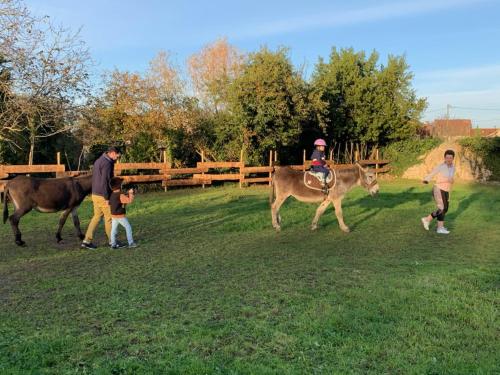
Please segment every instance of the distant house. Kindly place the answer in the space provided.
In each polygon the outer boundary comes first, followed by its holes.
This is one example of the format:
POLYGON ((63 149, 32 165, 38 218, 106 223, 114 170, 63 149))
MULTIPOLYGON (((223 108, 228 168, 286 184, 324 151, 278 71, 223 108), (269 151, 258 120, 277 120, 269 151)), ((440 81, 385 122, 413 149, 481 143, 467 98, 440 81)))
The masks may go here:
POLYGON ((431 124, 431 132, 432 136, 439 137, 467 137, 473 135, 472 127, 472 123, 470 119, 435 119, 431 124))
POLYGON ((435 121, 423 123, 418 132, 421 137, 428 137, 455 138, 472 136, 491 137, 500 137, 500 129, 494 128, 473 128, 471 119, 435 119, 435 121))
POLYGON ((478 128, 477 131, 479 131, 479 135, 482 137, 500 137, 500 129, 494 128, 478 128))

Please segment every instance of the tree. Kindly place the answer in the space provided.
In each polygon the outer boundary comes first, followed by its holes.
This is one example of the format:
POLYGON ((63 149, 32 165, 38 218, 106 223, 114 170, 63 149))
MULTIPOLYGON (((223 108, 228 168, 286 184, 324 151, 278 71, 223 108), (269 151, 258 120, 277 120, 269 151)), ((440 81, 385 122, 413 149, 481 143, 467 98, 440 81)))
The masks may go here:
POLYGON ((17 136, 21 129, 20 115, 16 116, 15 112, 11 110, 12 88, 12 76, 7 53, 13 50, 15 45, 19 42, 24 32, 30 33, 33 26, 34 20, 30 15, 27 9, 19 1, 11 0, 0 0, 0 142, 4 145, 16 146, 19 148, 17 136))
POLYGON ((352 49, 343 49, 339 51, 333 48, 328 64, 321 59, 315 69, 312 82, 314 97, 313 103, 319 120, 319 125, 328 134, 328 138, 340 141, 358 141, 375 144, 385 144, 391 140, 398 140, 407 138, 415 135, 417 123, 426 105, 425 99, 418 99, 411 85, 412 76, 404 57, 389 56, 387 66, 378 65, 379 55, 374 51, 367 57, 364 52, 356 52, 352 49))
POLYGON ((21 131, 27 134, 30 147, 28 162, 32 164, 37 140, 68 131, 74 123, 84 99, 89 92, 88 69, 91 59, 85 44, 80 38, 79 33, 53 25, 48 17, 39 18, 33 17, 21 2, 13 0, 3 0, 0 12, 0 24, 2 28, 0 39, 0 44, 12 81, 12 94, 7 107, 3 113, 2 127, 11 126, 10 131, 21 131))
POLYGON ((160 52, 150 63, 149 68, 144 74, 115 71, 105 77, 105 83, 103 92, 93 103, 80 125, 81 132, 92 135, 86 138, 85 146, 88 150, 94 143, 107 143, 111 142, 127 144, 130 151, 130 156, 138 158, 139 152, 133 148, 139 146, 142 150, 148 139, 151 144, 147 152, 161 147, 166 149, 171 160, 175 157, 179 144, 180 134, 192 135, 197 125, 197 112, 196 103, 185 94, 184 83, 181 79, 177 69, 169 60, 168 53, 160 52))
POLYGON ((250 159, 254 161, 264 161, 266 151, 297 143, 303 124, 307 119, 310 111, 307 95, 307 86, 299 73, 294 68, 289 59, 287 49, 281 48, 274 52, 262 47, 258 52, 250 54, 241 74, 230 87, 230 94, 229 109, 233 120, 231 126, 227 131, 232 133, 232 139, 238 139, 240 144, 244 146, 250 159))
POLYGON ((194 89, 196 94, 203 106, 213 112, 218 113, 226 107, 228 102, 228 89, 231 83, 238 77, 241 72, 244 60, 244 56, 224 38, 216 41, 212 44, 207 45, 197 54, 192 55, 188 60, 188 68, 194 89))

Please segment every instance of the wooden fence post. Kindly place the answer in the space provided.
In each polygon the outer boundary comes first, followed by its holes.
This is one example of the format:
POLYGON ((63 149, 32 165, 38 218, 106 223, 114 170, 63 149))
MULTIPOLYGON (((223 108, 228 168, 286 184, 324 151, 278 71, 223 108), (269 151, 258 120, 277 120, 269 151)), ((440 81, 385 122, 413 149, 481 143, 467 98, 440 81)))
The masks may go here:
POLYGON ((116 166, 120 164, 120 159, 118 158, 115 163, 114 175, 116 176, 120 176, 121 174, 121 170, 116 168, 116 166))
POLYGON ((306 169, 306 151, 304 148, 303 153, 303 168, 302 168, 304 172, 306 169))
MULTIPOLYGON (((56 163, 57 165, 61 165, 61 154, 62 153, 58 152, 56 154, 56 163)), ((56 172, 55 176, 57 177, 55 178, 60 177, 64 176, 64 173, 56 172)))
MULTIPOLYGON (((379 151, 377 147, 375 154, 375 157, 377 161, 379 160, 379 151)), ((376 171, 376 178, 378 178, 378 171, 379 165, 378 163, 375 165, 376 171)))
MULTIPOLYGON (((205 186, 205 176, 204 178, 205 173, 203 171, 201 174, 203 182, 202 183, 202 187, 204 190, 205 186)), ((201 154, 201 162, 203 163, 205 162, 204 151, 202 151, 201 154)))
POLYGON ((240 175, 239 184, 240 189, 242 188, 244 177, 245 179, 245 176, 242 171, 242 168, 243 170, 245 166, 244 161, 244 153, 243 149, 241 149, 240 154, 240 166, 239 171, 240 175))
POLYGON ((167 157, 167 151, 165 150, 164 149, 162 153, 163 157, 163 161, 164 167, 163 173, 165 178, 164 183, 164 192, 167 192, 168 188, 168 177, 166 173, 166 169, 168 168, 167 157))
MULTIPOLYGON (((273 150, 270 150, 269 157, 269 166, 272 167, 273 163, 273 150)), ((273 177, 272 176, 272 172, 269 172, 269 178, 273 177)), ((269 186, 271 186, 271 179, 269 182, 269 186)))

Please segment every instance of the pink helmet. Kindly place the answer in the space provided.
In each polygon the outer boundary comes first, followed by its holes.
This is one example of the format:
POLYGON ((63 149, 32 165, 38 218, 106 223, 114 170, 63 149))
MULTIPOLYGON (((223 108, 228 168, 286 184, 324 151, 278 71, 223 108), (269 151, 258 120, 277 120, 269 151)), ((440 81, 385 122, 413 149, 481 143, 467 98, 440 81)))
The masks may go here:
POLYGON ((316 139, 314 143, 315 146, 326 146, 326 143, 324 139, 316 139))

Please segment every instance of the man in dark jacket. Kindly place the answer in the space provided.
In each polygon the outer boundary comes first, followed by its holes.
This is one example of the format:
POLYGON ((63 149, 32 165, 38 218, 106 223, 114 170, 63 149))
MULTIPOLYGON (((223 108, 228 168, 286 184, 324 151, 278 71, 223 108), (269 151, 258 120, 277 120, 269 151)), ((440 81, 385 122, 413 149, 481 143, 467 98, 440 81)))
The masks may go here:
POLYGON ((93 210, 94 214, 89 224, 85 238, 82 243, 82 247, 90 249, 98 248, 92 242, 94 233, 96 228, 99 224, 102 217, 104 217, 105 229, 109 242, 111 238, 111 223, 112 219, 109 202, 111 191, 110 183, 114 175, 114 165, 120 154, 119 150, 114 147, 109 147, 106 153, 105 153, 95 161, 92 172, 92 194, 93 210))

